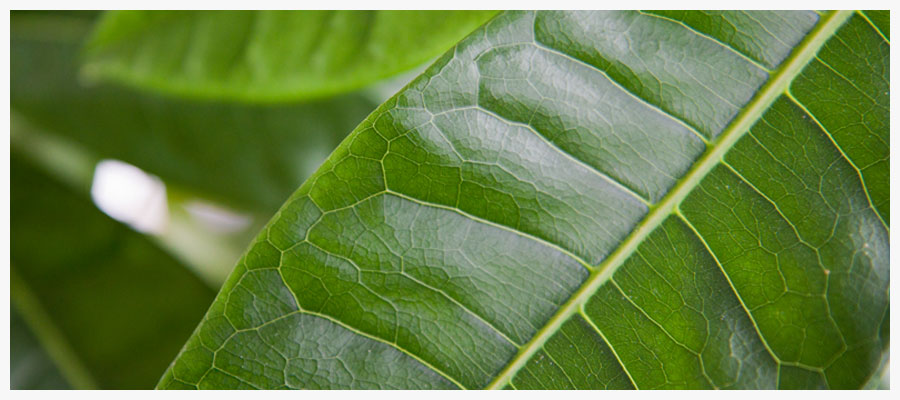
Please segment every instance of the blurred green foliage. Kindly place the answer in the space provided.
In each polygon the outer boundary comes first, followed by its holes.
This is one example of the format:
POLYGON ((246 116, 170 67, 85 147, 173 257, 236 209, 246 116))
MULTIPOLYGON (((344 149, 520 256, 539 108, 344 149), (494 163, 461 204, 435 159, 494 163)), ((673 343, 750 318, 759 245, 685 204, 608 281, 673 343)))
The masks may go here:
MULTIPOLYGON (((31 166, 14 153, 11 162, 11 222, 12 300, 32 323, 32 329, 51 329, 57 332, 51 339, 63 341, 71 347, 72 356, 62 368, 83 370, 69 373, 87 376, 79 385, 91 380, 99 388, 147 388, 154 384, 161 370, 171 361, 211 301, 215 292, 189 270, 142 235, 106 216, 87 199, 31 166)), ((12 354, 19 349, 13 342, 12 354)))
POLYGON ((79 76, 81 45, 90 31, 90 20, 66 15, 50 16, 27 14, 12 19, 11 70, 11 100, 13 109, 34 125, 52 134, 64 137, 92 150, 99 157, 124 160, 159 176, 168 183, 187 188, 217 201, 266 216, 271 215, 289 194, 307 177, 341 140, 377 104, 357 94, 311 103, 298 103, 267 106, 244 105, 219 101, 201 102, 161 96, 105 83, 87 82, 79 76), (65 25, 67 29, 52 29, 65 25))

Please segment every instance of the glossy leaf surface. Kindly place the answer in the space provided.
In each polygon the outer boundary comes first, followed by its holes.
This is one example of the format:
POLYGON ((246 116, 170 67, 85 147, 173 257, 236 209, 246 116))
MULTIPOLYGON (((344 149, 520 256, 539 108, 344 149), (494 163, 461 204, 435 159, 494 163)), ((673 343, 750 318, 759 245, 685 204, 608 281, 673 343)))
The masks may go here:
POLYGON ((128 84, 185 96, 253 101, 279 101, 316 98, 346 92, 412 68, 442 53, 497 12, 490 11, 225 11, 209 12, 115 11, 105 16, 88 45, 86 73, 116 80, 128 84))
MULTIPOLYGON (((186 268, 143 236, 106 216, 84 196, 59 183, 13 153, 11 165, 10 233, 11 285, 12 299, 32 331, 42 331, 41 346, 55 353, 53 364, 67 372, 68 383, 78 388, 150 388, 157 381, 159 371, 164 370, 212 300, 214 292, 186 268)), ((36 339, 23 334, 14 348, 32 348, 32 357, 40 358, 41 351, 34 347, 23 347, 36 339)), ((18 361, 27 362, 28 358, 23 355, 18 361)), ((18 368, 13 356, 13 371, 18 368)))
POLYGON ((100 157, 121 159, 161 177, 167 183, 190 189, 209 198, 244 210, 256 212, 266 218, 311 174, 340 142, 377 105, 359 95, 349 95, 320 102, 264 106, 171 99, 106 84, 89 85, 78 78, 79 53, 93 21, 89 19, 55 15, 13 13, 11 20, 11 101, 13 110, 26 117, 29 122, 49 133, 72 140, 100 157))
POLYGON ((196 332, 159 384, 166 388, 860 388, 887 358, 889 283, 888 215, 889 44, 880 13, 748 12, 692 13, 614 12, 506 12, 469 36, 361 124, 280 210, 239 263, 196 332))

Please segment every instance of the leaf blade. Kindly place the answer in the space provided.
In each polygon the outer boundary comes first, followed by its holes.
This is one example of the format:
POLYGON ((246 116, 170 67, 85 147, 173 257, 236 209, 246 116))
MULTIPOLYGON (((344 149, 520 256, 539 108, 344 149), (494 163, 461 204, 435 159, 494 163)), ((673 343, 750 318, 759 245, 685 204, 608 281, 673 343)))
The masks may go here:
MULTIPOLYGON (((593 327, 581 331, 581 337, 591 337, 607 364, 616 364, 601 382, 619 387, 768 387, 817 384, 791 365, 814 365, 824 372, 832 361, 849 362, 858 370, 848 375, 831 369, 819 375, 819 382, 832 387, 860 386, 884 350, 866 334, 852 336, 842 351, 832 346, 836 331, 847 330, 847 320, 823 328, 819 319, 827 315, 818 299, 816 282, 832 280, 848 287, 870 284, 886 288, 886 230, 865 231, 878 246, 859 267, 871 272, 872 282, 847 281, 792 250, 784 256, 805 260, 792 277, 792 288, 813 297, 800 309, 811 314, 793 319, 814 332, 822 348, 796 360, 785 354, 798 339, 777 337, 753 319, 785 322, 743 303, 753 285, 733 271, 753 264, 722 257, 725 240, 699 242, 727 224, 698 221, 697 202, 703 192, 738 186, 755 205, 727 223, 746 224, 746 214, 780 233, 756 238, 760 243, 778 243, 791 225, 778 220, 770 203, 732 173, 720 160, 737 157, 729 150, 749 146, 746 131, 759 133, 786 108, 783 94, 850 16, 847 12, 829 13, 762 88, 744 85, 750 91, 709 100, 711 123, 696 123, 698 109, 665 102, 685 95, 638 85, 641 79, 688 83, 691 92, 716 97, 704 84, 720 85, 757 67, 720 42, 698 45, 698 33, 665 19, 624 12, 589 14, 504 13, 429 68, 424 75, 370 116, 293 196, 247 254, 269 254, 266 259, 247 257, 216 304, 249 311, 245 300, 228 300, 238 280, 253 268, 269 268, 281 275, 280 291, 286 289, 298 300, 292 312, 312 311, 346 319, 348 324, 428 359, 427 364, 458 380, 465 387, 535 387, 574 386, 577 359, 542 345, 559 344, 561 327, 593 327), (537 138, 549 129, 564 131, 580 141, 597 130, 576 129, 597 121, 576 112, 584 107, 569 107, 570 114, 551 111, 556 99, 599 105, 603 116, 615 117, 606 103, 615 93, 652 112, 662 111, 686 122, 679 125, 686 136, 704 142, 688 128, 693 125, 711 144, 701 153, 693 153, 689 173, 665 187, 660 199, 642 199, 601 176, 605 171, 551 146, 564 135, 537 138), (629 20, 655 38, 649 45, 663 47, 681 43, 684 56, 702 58, 713 48, 738 65, 738 76, 707 69, 706 80, 661 69, 667 64, 652 58, 638 74, 640 60, 626 55, 601 59, 616 42, 602 43, 608 51, 591 53, 589 32, 608 35, 629 20), (484 314, 492 327, 440 322, 429 330, 427 317, 452 310, 461 320, 466 310, 423 296, 428 286, 442 288, 472 310, 484 309, 497 302, 516 304, 519 289, 530 294, 531 308, 510 307, 520 313, 550 304, 536 314, 514 316, 525 330, 518 334, 495 315, 484 314), (703 272, 688 308, 715 292, 725 300, 686 316, 666 311, 683 307, 687 301, 674 294, 656 306, 652 289, 664 290, 667 278, 636 276, 653 272, 650 260, 671 259, 657 254, 693 255, 695 262, 661 264, 694 277, 703 272), (729 342, 717 336, 715 352, 703 354, 701 319, 720 333, 739 332, 749 345, 747 359, 770 367, 735 373, 735 355, 720 349, 729 342), (465 260, 483 241, 497 248, 486 236, 505 237, 501 225, 525 238, 498 247, 529 262, 523 266, 505 258, 501 264, 465 260), (536 27, 544 27, 541 36, 560 31, 559 41, 581 36, 568 58, 531 49, 536 27), (482 221, 475 244, 458 245, 451 217, 457 222, 482 221), (535 254, 552 254, 555 249, 577 262, 555 265, 552 276, 537 270, 548 263, 535 254), (501 273, 511 267, 520 280, 492 287, 479 272, 501 273), (604 87, 606 97, 583 99, 593 89, 583 75, 622 82, 604 87), (427 281, 446 272, 439 284, 419 285, 419 291, 405 290, 396 275, 427 281), (322 257, 297 257, 290 251, 313 244, 327 250, 322 257), (617 327, 628 317, 642 326, 633 338, 617 327), (613 232, 584 220, 598 217, 622 231, 613 232), (506 96, 529 83, 535 96, 506 96), (455 278, 467 283, 468 292, 452 292, 455 278), (656 340, 646 351, 628 346, 643 340, 656 340), (569 86, 539 85, 564 75, 569 86), (658 369, 641 360, 670 357, 658 369), (681 237, 677 247, 658 245, 670 236, 681 237), (362 301, 365 289, 382 296, 378 308, 373 297, 362 301), (557 285, 572 274, 583 281, 576 285, 557 285), (338 267, 332 258, 343 258, 355 266, 338 267), (520 371, 538 379, 515 381, 520 371), (781 358, 785 376, 771 367, 781 358), (343 213, 331 222, 321 216, 333 212, 343 213), (416 242, 416 235, 426 235, 425 244, 416 242), (503 85, 490 79, 521 83, 503 85), (477 363, 468 370, 460 362, 477 363), (704 362, 718 367, 707 372, 704 362), (552 69, 562 63, 566 72, 552 69), (299 279, 305 273, 316 279, 299 279)), ((885 299, 878 291, 865 298, 877 311, 857 318, 864 330, 879 331, 885 299)), ((817 147, 828 139, 807 122, 789 133, 815 135, 817 147)), ((841 231, 835 242, 854 249, 859 238, 852 229, 841 231)), ((222 320, 201 324, 200 331, 222 329, 222 320)), ((795 164, 803 174, 817 173, 820 167, 795 164)), ((853 222, 869 228, 872 215, 853 222)), ((263 379, 237 367, 232 373, 263 379)), ((787 163, 797 148, 776 158, 787 163)), ((862 191, 844 190, 857 201, 862 191)), ((773 262, 762 262, 759 269, 778 267, 773 262)), ((207 317, 216 319, 223 311, 213 309, 207 317)), ((202 368, 231 368, 235 366, 208 364, 202 368)), ((700 68, 693 58, 682 65, 700 68)), ((303 387, 302 381, 284 385, 303 387)), ((649 123, 643 118, 631 124, 649 123)))
POLYGON ((315 99, 351 91, 378 80, 412 68, 439 54, 496 13, 491 11, 252 11, 186 12, 118 11, 105 15, 88 45, 85 71, 91 75, 115 80, 127 84, 181 96, 263 102, 315 99))

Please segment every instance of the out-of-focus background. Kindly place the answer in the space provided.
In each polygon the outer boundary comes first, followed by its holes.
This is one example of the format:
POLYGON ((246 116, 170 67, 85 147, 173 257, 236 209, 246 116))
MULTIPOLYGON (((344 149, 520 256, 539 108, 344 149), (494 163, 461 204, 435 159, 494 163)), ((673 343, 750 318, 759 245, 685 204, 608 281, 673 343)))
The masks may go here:
POLYGON ((202 317, 216 292, 253 236, 355 126, 447 49, 492 16, 493 12, 21 12, 11 12, 11 144, 10 167, 11 389, 111 388, 152 388, 202 317))

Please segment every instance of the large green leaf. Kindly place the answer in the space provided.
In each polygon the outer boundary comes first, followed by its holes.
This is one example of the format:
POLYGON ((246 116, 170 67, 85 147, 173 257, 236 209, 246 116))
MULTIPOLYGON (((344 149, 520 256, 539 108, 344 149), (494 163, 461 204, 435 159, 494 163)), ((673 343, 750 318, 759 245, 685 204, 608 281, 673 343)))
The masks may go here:
POLYGON ((507 12, 469 36, 361 124, 278 212, 237 266, 198 329, 159 384, 163 388, 812 388, 861 388, 886 359, 889 286, 888 193, 889 44, 881 13, 737 12, 507 12))
POLYGON ((164 92, 193 97, 255 101, 271 101, 315 98, 349 91, 414 67, 440 54, 497 12, 489 11, 197 11, 118 11, 107 14, 101 22, 87 48, 86 73, 164 92))
POLYGON ((211 302, 215 292, 187 269, 145 237, 106 216, 91 203, 87 196, 63 185, 31 165, 13 152, 10 171, 10 223, 11 297, 27 327, 14 318, 13 326, 19 325, 11 339, 13 378, 19 370, 21 376, 12 382, 14 388, 47 388, 59 386, 61 374, 67 383, 78 388, 92 387, 122 389, 152 387, 211 302), (55 365, 61 372, 52 372, 55 365))
POLYGON ((359 94, 310 103, 262 106, 169 99, 111 85, 88 85, 78 78, 78 55, 84 38, 88 35, 93 20, 80 16, 13 13, 11 19, 11 81, 10 96, 13 109, 43 131, 72 140, 100 157, 121 159, 159 176, 168 183, 192 190, 214 200, 268 217, 321 163, 353 127, 377 106, 359 94))

